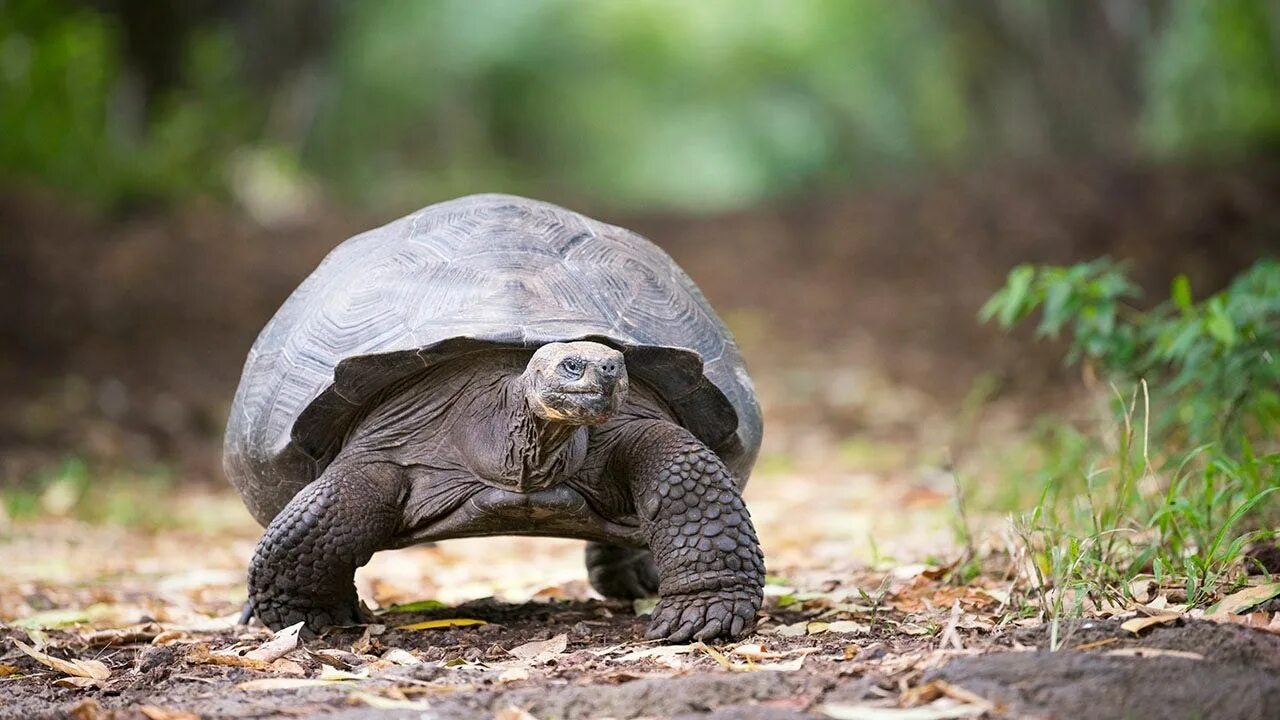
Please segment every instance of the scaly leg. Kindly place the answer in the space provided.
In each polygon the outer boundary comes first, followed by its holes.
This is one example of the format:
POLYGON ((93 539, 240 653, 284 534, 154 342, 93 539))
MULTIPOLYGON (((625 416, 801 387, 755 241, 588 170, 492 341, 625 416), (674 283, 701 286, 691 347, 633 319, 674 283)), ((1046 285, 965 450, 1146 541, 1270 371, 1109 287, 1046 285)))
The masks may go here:
POLYGON ((613 471, 628 478, 660 577, 660 598, 646 637, 674 642, 736 638, 753 629, 762 598, 765 571, 762 552, 736 481, 717 455, 684 428, 663 421, 634 421, 613 453, 613 471))
POLYGON ((586 562, 592 587, 602 595, 609 598, 632 599, 642 598, 656 594, 658 590, 658 572, 651 553, 648 549, 627 547, 596 542, 589 542, 586 547, 586 562))
POLYGON ((344 467, 331 466, 321 476, 301 490, 271 522, 258 545, 248 571, 249 600, 257 618, 274 631, 304 620, 307 629, 315 633, 329 626, 357 624, 365 618, 354 585, 354 572, 368 561, 375 551, 387 546, 397 530, 401 519, 399 480, 383 473, 348 465, 344 467))

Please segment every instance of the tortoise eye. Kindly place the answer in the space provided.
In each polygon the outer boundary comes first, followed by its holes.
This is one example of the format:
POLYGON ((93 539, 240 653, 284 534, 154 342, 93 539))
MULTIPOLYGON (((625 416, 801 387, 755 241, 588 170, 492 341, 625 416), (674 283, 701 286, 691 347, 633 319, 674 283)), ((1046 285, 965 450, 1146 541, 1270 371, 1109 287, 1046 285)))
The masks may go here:
POLYGON ((560 375, 572 379, 581 378, 585 370, 585 362, 579 358, 571 357, 562 361, 557 368, 560 375))

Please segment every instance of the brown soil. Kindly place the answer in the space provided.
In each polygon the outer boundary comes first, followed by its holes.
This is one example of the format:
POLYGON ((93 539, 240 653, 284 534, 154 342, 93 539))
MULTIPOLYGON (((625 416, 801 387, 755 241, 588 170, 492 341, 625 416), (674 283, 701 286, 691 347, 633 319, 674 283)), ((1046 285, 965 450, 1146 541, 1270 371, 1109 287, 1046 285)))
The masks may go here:
POLYGON ((1069 647, 1091 644, 1097 649, 992 653, 953 661, 929 677, 950 682, 1005 706, 1009 715, 1054 718, 1094 718, 1101 720, 1140 718, 1166 718, 1172 720, 1262 720, 1276 717, 1280 704, 1280 637, 1236 626, 1199 622, 1173 627, 1159 627, 1141 639, 1105 642, 1121 633, 1114 623, 1098 623, 1073 635, 1069 647), (1116 655, 1135 648, 1147 649, 1144 654, 1116 655), (1169 651, 1201 656, 1160 654, 1169 651))
MULTIPOLYGON (((801 671, 729 672, 707 654, 693 652, 677 671, 647 659, 621 661, 607 649, 640 639, 644 622, 623 605, 596 601, 509 605, 480 601, 403 620, 463 616, 489 620, 488 625, 423 632, 390 631, 375 638, 372 653, 390 647, 420 651, 425 664, 388 669, 359 684, 359 691, 376 695, 395 686, 417 701, 428 701, 432 719, 488 718, 513 705, 538 718, 756 718, 762 720, 821 717, 823 704, 883 703, 907 684, 942 680, 989 700, 994 706, 984 717, 1263 719, 1280 706, 1280 636, 1241 627, 1202 622, 1160 627, 1138 639, 1112 622, 1098 622, 1071 635, 1067 649, 1049 653, 1044 628, 965 638, 970 650, 985 649, 987 654, 961 657, 925 674, 904 659, 928 654, 937 641, 927 637, 910 638, 883 627, 859 638, 851 661, 848 641, 833 634, 795 638, 753 637, 776 652, 810 648, 801 671), (510 658, 505 650, 530 641, 547 639, 562 633, 568 636, 568 649, 525 680, 503 681, 484 665, 510 658), (1024 642, 1039 643, 1002 653, 1001 648, 1024 642), (1162 654, 1170 651, 1199 654, 1200 659, 1162 654), (1146 649, 1149 654, 1118 655, 1135 649, 1146 649)), ((2 718, 140 718, 143 705, 195 713, 204 719, 319 715, 350 719, 420 718, 422 709, 379 709, 351 702, 353 684, 252 693, 231 686, 262 675, 248 669, 184 662, 182 648, 141 644, 98 649, 97 656, 116 672, 103 689, 86 691, 52 686, 50 677, 4 681, 2 718)), ((311 642, 312 649, 349 647, 360 635, 349 631, 311 642)), ((17 663, 30 672, 41 668, 19 655, 17 663)), ((320 666, 313 656, 300 664, 312 672, 320 666)))

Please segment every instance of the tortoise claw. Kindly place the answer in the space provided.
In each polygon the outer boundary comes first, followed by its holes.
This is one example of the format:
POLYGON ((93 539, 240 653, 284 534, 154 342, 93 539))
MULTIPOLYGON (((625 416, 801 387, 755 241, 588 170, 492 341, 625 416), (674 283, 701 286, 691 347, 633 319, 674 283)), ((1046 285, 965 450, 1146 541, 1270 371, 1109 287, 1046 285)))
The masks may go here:
POLYGON ((646 639, 660 639, 675 643, 682 643, 691 640, 707 641, 714 640, 730 640, 740 636, 753 627, 758 603, 754 589, 741 589, 716 592, 705 592, 689 595, 674 595, 662 598, 659 602, 646 635, 646 639))

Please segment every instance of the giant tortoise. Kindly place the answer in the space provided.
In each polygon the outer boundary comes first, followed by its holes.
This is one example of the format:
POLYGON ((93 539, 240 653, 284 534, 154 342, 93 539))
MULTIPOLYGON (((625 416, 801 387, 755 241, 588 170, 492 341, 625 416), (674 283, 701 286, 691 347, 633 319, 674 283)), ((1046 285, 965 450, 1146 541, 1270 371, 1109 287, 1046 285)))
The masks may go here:
POLYGON ((259 335, 248 356, 226 429, 224 469, 254 517, 267 527, 248 569, 249 603, 258 619, 274 630, 303 621, 309 631, 358 622, 367 616, 352 584, 354 572, 378 550, 452 538, 501 535, 557 536, 587 540, 586 561, 592 586, 606 597, 660 596, 647 636, 672 641, 736 637, 752 629, 762 596, 764 561, 741 491, 758 453, 763 424, 750 379, 731 335, 688 276, 662 250, 636 234, 544 202, 490 193, 440 203, 345 241, 294 291, 259 335))

